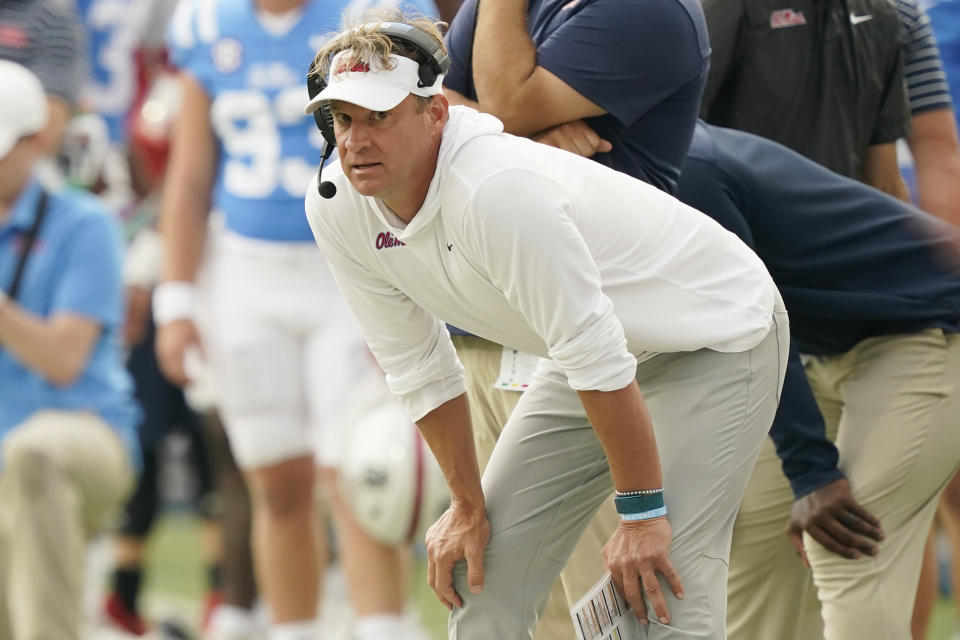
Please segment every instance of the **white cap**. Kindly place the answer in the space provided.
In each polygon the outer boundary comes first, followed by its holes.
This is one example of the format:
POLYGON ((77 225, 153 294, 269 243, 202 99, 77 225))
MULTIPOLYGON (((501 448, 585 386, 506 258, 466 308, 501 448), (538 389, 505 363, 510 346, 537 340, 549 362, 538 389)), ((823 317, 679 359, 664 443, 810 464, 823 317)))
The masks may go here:
POLYGON ((382 68, 377 60, 371 63, 353 60, 353 51, 345 50, 335 55, 331 63, 331 72, 325 88, 310 100, 304 109, 306 115, 317 110, 323 101, 340 100, 374 111, 386 111, 395 107, 410 94, 428 97, 442 93, 443 74, 439 74, 432 86, 420 87, 418 63, 409 58, 391 54, 392 68, 382 68))
POLYGON ((45 92, 38 78, 26 68, 10 61, 0 60, 0 159, 7 156, 20 138, 43 131, 48 122, 48 107, 45 92))

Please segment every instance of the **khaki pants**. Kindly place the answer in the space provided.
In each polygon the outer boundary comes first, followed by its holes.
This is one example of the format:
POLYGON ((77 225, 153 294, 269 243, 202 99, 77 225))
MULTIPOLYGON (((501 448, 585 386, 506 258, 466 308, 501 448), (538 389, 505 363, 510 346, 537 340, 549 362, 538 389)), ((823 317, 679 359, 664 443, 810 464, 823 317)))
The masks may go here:
POLYGON ((766 438, 734 525, 728 582, 727 636, 730 640, 822 640, 820 608, 810 574, 805 568, 785 533, 793 497, 771 440, 766 438))
POLYGON ((848 478, 856 500, 880 519, 886 535, 877 556, 850 560, 832 554, 806 535, 804 542, 814 572, 806 572, 783 533, 793 498, 770 445, 764 452, 751 481, 735 527, 730 569, 728 635, 731 640, 785 639, 872 640, 909 640, 912 609, 923 550, 939 495, 960 462, 960 392, 960 336, 930 329, 915 334, 866 339, 844 355, 804 358, 807 375, 827 424, 828 436, 834 438, 840 453, 839 466, 848 478))
MULTIPOLYGON (((778 328, 753 350, 731 355, 704 350, 688 353, 662 354, 638 366, 637 381, 650 409, 658 443, 674 535, 670 557, 683 582, 687 597, 681 601, 666 593, 672 617, 670 626, 652 622, 647 637, 660 639, 722 638, 726 595, 726 574, 732 524, 757 454, 772 421, 785 365, 788 333, 784 314, 778 314, 778 328)), ((608 503, 612 487, 606 458, 575 391, 570 389, 562 372, 545 361, 502 431, 482 479, 492 533, 485 555, 485 588, 478 596, 468 593, 465 562, 458 563, 454 572, 455 588, 464 598, 464 606, 453 610, 449 624, 450 637, 460 640, 508 640, 533 637, 533 629, 544 608, 548 592, 602 503, 608 503)), ((588 565, 602 562, 597 555, 588 565)))
POLYGON ((120 505, 133 486, 133 475, 128 453, 112 428, 94 414, 57 411, 39 411, 9 432, 2 440, 2 466, 0 470, 0 640, 74 640, 80 637, 81 611, 85 542, 101 525, 109 512, 120 505))
MULTIPOLYGON (((543 613, 538 621, 533 640, 575 640, 576 636, 569 611, 570 606, 601 578, 606 571, 602 559, 602 549, 618 525, 619 519, 611 500, 606 500, 591 521, 552 588, 543 613)), ((466 370, 468 395, 476 449, 481 472, 485 469, 500 433, 521 396, 520 392, 498 389, 493 386, 499 374, 502 347, 478 336, 452 336, 458 355, 466 370)))

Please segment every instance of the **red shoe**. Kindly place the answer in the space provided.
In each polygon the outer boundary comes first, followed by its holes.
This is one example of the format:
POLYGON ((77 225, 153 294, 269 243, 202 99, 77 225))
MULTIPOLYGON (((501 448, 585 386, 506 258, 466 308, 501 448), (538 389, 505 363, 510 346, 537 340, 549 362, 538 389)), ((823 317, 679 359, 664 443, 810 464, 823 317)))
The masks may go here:
POLYGON ((146 626, 143 620, 138 613, 128 609, 120 598, 115 592, 111 592, 106 599, 104 606, 104 612, 108 621, 118 628, 136 636, 143 636, 146 632, 146 626))
POLYGON ((216 609, 223 603, 223 594, 218 590, 210 590, 207 594, 204 605, 200 628, 204 631, 208 630, 210 622, 216 609))

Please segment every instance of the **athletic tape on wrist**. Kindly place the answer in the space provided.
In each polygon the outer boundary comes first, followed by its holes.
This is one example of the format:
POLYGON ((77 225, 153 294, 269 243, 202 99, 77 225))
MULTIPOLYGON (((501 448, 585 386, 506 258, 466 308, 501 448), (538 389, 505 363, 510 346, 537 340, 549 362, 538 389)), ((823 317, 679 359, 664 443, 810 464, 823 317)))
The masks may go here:
POLYGON ((667 515, 667 508, 665 506, 659 508, 639 513, 624 513, 620 514, 622 521, 639 521, 651 519, 667 515))
POLYGON ((192 319, 195 303, 196 289, 192 283, 180 281, 171 281, 159 284, 154 291, 152 299, 154 322, 158 326, 183 319, 192 319))

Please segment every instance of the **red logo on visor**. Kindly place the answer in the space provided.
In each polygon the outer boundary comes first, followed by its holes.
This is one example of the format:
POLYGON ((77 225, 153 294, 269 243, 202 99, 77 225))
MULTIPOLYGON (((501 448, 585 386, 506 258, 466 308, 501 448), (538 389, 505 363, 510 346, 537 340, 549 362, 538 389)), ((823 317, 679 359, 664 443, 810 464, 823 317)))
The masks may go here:
POLYGON ((335 72, 335 76, 346 72, 369 72, 370 68, 369 64, 361 61, 357 62, 353 62, 351 67, 351 63, 347 61, 343 61, 338 66, 335 72))

